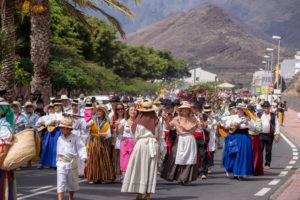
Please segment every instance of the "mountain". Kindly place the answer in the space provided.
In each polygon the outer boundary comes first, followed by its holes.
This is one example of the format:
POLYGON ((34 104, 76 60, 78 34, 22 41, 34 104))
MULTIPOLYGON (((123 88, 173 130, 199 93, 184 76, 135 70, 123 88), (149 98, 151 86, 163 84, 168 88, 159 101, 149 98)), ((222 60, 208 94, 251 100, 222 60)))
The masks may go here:
POLYGON ((275 35, 281 35, 283 39, 282 41, 284 46, 288 46, 294 48, 300 48, 300 0, 221 0, 141 0, 141 6, 136 6, 133 0, 123 0, 123 2, 136 13, 136 18, 132 20, 129 19, 111 9, 108 10, 121 21, 125 30, 129 33, 156 22, 168 16, 207 4, 207 3, 216 5, 223 9, 228 13, 241 19, 241 21, 253 29, 268 35, 265 39, 270 39, 270 36, 275 35))
POLYGON ((299 98, 300 94, 300 72, 298 72, 294 77, 287 89, 284 91, 283 95, 288 96, 298 96, 299 98))
POLYGON ((269 43, 252 35, 250 29, 240 21, 222 10, 221 8, 212 5, 208 5, 200 8, 197 8, 168 17, 156 23, 139 30, 136 32, 128 35, 126 42, 133 45, 143 45, 159 49, 166 49, 171 51, 178 57, 187 60, 194 65, 202 66, 202 68, 218 74, 221 80, 228 81, 244 84, 250 84, 252 77, 252 73, 256 70, 262 67, 262 55, 264 55, 267 47, 276 48, 269 43))

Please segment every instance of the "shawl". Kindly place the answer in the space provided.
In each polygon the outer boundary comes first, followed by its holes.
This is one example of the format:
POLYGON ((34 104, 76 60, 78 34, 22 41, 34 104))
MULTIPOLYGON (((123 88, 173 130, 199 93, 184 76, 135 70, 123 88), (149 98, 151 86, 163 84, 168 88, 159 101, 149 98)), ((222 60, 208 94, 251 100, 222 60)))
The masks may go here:
POLYGON ((137 125, 141 125, 148 129, 149 130, 154 134, 155 134, 155 129, 157 125, 159 122, 159 120, 155 112, 153 111, 149 112, 141 112, 137 117, 131 128, 132 129, 132 133, 135 133, 137 125))

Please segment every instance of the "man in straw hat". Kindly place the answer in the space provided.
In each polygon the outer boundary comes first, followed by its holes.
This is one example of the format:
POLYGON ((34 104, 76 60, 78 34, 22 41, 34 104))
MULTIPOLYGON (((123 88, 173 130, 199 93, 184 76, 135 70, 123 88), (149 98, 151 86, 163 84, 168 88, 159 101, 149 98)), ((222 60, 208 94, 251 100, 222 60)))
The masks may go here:
POLYGON ((69 200, 73 200, 75 191, 79 190, 77 160, 80 159, 86 162, 87 158, 87 153, 86 148, 79 136, 73 134, 72 120, 68 118, 63 118, 59 125, 62 135, 59 137, 57 145, 57 186, 58 200, 63 200, 64 192, 69 191, 69 200))
POLYGON ((32 103, 29 101, 27 101, 24 106, 25 110, 25 112, 23 113, 26 117, 28 121, 29 125, 28 127, 31 128, 35 129, 36 127, 36 123, 39 117, 34 112, 34 107, 33 103, 32 103))
POLYGON ((63 108, 63 112, 66 113, 72 112, 71 111, 71 109, 70 100, 67 95, 63 94, 62 96, 61 94, 61 100, 63 108))

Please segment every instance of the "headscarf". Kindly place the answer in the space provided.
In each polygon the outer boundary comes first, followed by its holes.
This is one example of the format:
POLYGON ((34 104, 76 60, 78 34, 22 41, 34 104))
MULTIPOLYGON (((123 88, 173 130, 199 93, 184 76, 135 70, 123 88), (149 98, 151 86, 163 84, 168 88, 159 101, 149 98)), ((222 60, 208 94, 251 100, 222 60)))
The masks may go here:
POLYGON ((0 105, 0 112, 6 119, 6 121, 10 124, 13 129, 15 129, 14 122, 14 114, 12 110, 9 105, 0 105))
POLYGON ((141 112, 137 117, 135 121, 132 126, 132 132, 135 133, 137 125, 141 125, 148 129, 149 130, 154 134, 155 134, 155 129, 159 121, 159 120, 154 110, 150 112, 141 112))

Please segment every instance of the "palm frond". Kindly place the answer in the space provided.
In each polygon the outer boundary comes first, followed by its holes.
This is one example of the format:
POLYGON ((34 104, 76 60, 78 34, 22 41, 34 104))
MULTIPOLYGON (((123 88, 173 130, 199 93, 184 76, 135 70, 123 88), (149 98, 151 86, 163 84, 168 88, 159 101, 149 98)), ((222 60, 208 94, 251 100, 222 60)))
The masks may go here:
POLYGON ((106 12, 94 3, 92 1, 88 0, 73 0, 74 5, 68 2, 68 0, 61 0, 60 2, 64 9, 70 14, 75 17, 82 23, 91 27, 91 26, 87 21, 84 14, 77 8, 76 7, 77 5, 81 7, 82 8, 89 9, 102 14, 111 24, 120 34, 122 38, 125 38, 125 33, 119 21, 115 18, 106 12))
MULTIPOLYGON (((117 0, 101 0, 104 2, 109 6, 110 6, 118 10, 124 14, 125 15, 131 18, 133 18, 135 15, 130 9, 121 3, 117 0)), ((139 3, 139 0, 135 0, 138 1, 139 3)))
POLYGON ((63 1, 65 0, 61 1, 60 0, 60 4, 61 4, 64 11, 70 15, 74 17, 81 23, 85 26, 89 28, 91 28, 91 26, 87 21, 85 16, 82 11, 81 11, 76 8, 77 7, 73 5, 67 1, 63 1))

